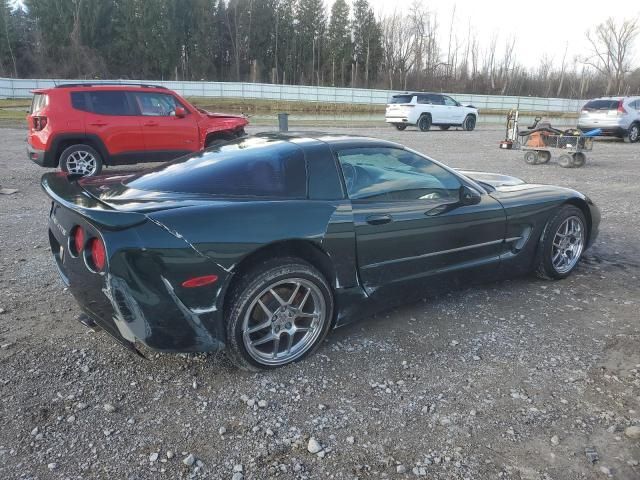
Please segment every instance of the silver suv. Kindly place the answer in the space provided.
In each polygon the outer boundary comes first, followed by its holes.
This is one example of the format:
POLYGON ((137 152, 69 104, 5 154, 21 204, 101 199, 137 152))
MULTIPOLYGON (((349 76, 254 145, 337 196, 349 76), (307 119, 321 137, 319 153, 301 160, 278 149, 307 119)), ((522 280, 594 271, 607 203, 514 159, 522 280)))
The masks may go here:
POLYGON ((616 136, 622 138, 631 143, 639 142, 640 138, 640 97, 605 97, 591 100, 585 104, 581 111, 578 122, 578 128, 584 132, 598 128, 602 129, 602 136, 616 136))

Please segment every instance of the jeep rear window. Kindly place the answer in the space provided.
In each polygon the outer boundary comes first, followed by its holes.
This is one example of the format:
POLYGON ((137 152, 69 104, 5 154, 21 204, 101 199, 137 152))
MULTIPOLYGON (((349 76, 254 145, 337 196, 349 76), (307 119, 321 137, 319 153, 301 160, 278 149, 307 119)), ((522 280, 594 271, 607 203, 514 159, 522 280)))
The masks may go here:
POLYGON ((615 110, 618 108, 619 102, 618 100, 591 100, 582 108, 588 110, 615 110))
POLYGON ((83 111, 90 111, 86 103, 86 96, 84 92, 71 92, 71 98, 72 108, 83 111))
POLYGON ((30 113, 34 113, 39 111, 47 105, 48 101, 48 95, 40 93, 35 93, 32 102, 31 106, 30 113))
POLYGON ((393 104, 398 104, 411 103, 413 96, 411 95, 396 95, 391 98, 390 103, 393 104))
POLYGON ((246 138, 232 141, 214 148, 175 160, 150 171, 141 173, 124 183, 128 188, 154 191, 187 193, 237 197, 298 198, 306 198, 306 164, 302 148, 291 143, 274 139, 246 138))

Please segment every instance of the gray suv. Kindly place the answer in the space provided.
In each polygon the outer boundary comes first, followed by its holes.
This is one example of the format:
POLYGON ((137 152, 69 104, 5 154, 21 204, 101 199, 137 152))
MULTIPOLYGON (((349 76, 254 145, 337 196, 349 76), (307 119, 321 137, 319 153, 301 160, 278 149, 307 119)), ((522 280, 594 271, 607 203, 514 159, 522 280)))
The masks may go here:
POLYGON ((598 128, 602 129, 602 136, 616 136, 622 138, 631 143, 639 142, 640 138, 640 97, 605 97, 591 100, 585 104, 581 111, 578 122, 578 128, 584 132, 598 128))

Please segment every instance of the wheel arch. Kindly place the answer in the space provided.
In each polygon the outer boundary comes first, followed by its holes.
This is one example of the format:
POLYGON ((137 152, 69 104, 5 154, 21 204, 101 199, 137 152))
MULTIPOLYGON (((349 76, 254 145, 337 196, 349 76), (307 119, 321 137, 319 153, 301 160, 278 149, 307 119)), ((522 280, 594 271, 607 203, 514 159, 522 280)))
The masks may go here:
POLYGON ((68 147, 79 144, 86 144, 98 151, 102 157, 103 164, 107 165, 110 163, 109 154, 102 140, 96 135, 81 133, 69 133, 67 134, 59 134, 53 139, 51 152, 52 151, 54 155, 54 167, 58 167, 62 152, 68 147))
POLYGON ((337 274, 333 262, 327 253, 322 247, 313 241, 299 239, 277 241, 261 247, 245 256, 233 269, 233 276, 224 294, 223 301, 223 307, 225 310, 228 306, 228 301, 237 285, 245 275, 249 273, 254 267, 267 260, 275 258, 285 258, 289 257, 297 258, 306 262, 313 266, 325 277, 333 293, 335 293, 337 278, 337 274))
POLYGON ((584 216, 587 223, 587 231, 586 244, 588 245, 590 241, 592 226, 592 220, 590 208, 585 200, 577 197, 573 197, 568 199, 563 205, 571 205, 576 207, 581 210, 584 216))

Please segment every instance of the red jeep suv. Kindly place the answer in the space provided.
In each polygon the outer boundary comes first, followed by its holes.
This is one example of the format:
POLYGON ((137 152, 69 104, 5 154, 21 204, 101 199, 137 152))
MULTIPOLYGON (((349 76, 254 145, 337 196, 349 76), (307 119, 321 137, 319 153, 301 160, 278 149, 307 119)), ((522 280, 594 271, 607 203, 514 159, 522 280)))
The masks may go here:
POLYGON ((103 165, 111 165, 166 161, 245 134, 244 127, 249 123, 244 116, 211 113, 195 107, 177 94, 163 87, 137 84, 123 85, 102 84, 74 84, 60 85, 54 88, 35 90, 30 113, 27 118, 29 124, 28 155, 31 160, 44 167, 59 167, 65 172, 89 176, 100 174, 103 165))

